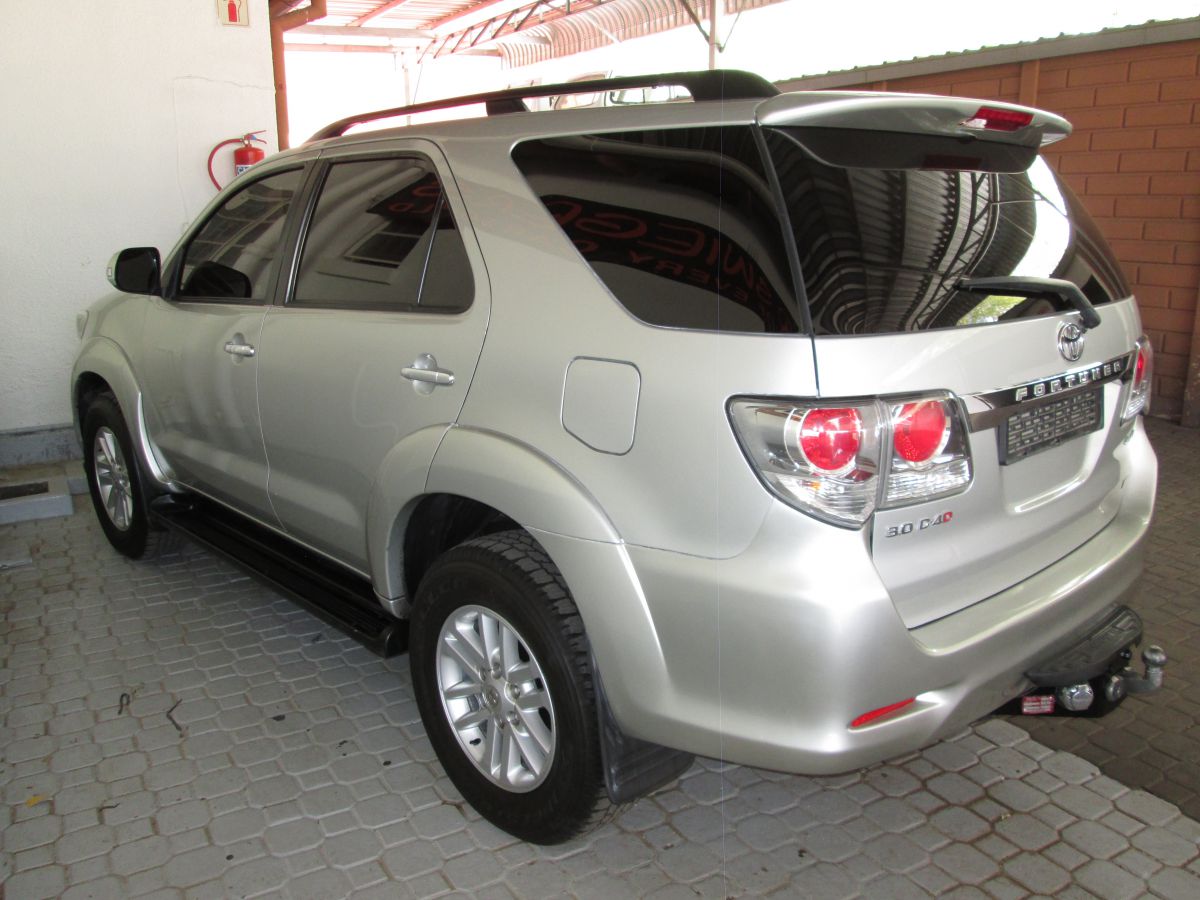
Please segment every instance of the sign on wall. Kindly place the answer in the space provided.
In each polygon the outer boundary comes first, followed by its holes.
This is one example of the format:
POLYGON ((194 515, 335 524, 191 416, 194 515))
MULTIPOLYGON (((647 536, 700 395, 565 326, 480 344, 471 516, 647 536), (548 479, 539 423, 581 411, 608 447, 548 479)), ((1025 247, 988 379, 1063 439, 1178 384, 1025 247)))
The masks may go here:
POLYGON ((222 25, 249 26, 249 0, 216 0, 218 19, 222 25))

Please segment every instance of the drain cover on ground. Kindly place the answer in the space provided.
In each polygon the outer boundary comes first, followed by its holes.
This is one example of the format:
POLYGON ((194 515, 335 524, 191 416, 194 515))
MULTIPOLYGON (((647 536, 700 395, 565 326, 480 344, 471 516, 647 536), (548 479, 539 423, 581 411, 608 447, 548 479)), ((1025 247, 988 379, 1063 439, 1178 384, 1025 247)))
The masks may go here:
POLYGON ((38 481, 8 486, 0 486, 0 501, 14 499, 48 493, 50 485, 45 481, 38 481))

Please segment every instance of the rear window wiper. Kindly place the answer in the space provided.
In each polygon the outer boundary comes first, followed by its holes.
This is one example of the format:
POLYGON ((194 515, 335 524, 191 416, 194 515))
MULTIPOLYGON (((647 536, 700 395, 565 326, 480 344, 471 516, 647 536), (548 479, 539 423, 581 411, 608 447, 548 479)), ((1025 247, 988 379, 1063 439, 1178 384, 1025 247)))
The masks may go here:
POLYGON ((1077 285, 1064 279, 1032 277, 1028 276, 998 276, 961 279, 956 285, 959 290, 977 293, 1008 293, 1036 295, 1041 294, 1055 295, 1073 306, 1081 314, 1081 326, 1086 330, 1099 326, 1101 322, 1100 315, 1077 285))

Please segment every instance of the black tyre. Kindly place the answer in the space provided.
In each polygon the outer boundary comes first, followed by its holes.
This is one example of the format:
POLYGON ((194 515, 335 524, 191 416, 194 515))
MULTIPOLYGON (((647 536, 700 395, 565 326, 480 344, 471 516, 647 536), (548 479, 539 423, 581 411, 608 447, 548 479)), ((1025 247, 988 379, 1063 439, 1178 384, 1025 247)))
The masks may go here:
POLYGON ((167 533, 154 528, 148 518, 147 502, 137 467, 138 463, 124 418, 112 394, 100 394, 91 401, 84 416, 82 432, 85 468, 92 501, 98 518, 108 540, 123 555, 133 558, 152 556, 163 550, 167 533))
POLYGON ((434 563, 420 584, 410 625, 410 662, 416 698, 428 736, 445 770, 462 795, 481 815, 507 832, 528 841, 547 845, 567 840, 601 821, 611 808, 604 788, 592 673, 582 621, 559 572, 539 545, 524 531, 509 531, 469 541, 447 552, 434 563))

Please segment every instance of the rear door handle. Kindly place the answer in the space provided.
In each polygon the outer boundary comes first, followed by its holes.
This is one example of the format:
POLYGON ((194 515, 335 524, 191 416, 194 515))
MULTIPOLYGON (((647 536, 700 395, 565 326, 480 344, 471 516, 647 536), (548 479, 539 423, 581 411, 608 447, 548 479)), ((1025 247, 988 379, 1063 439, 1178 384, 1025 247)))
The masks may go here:
POLYGON ((436 386, 452 386, 455 382, 455 374, 451 371, 438 368, 436 358, 429 354, 421 354, 414 361, 412 365, 401 369, 401 373, 404 378, 414 382, 414 388, 418 393, 427 394, 432 392, 436 386))
POLYGON ((452 372, 440 369, 421 369, 413 367, 405 367, 400 371, 404 377, 412 381, 442 386, 454 385, 455 377, 452 372))
POLYGON ((235 356, 248 358, 255 356, 256 352, 255 348, 251 345, 244 343, 240 343, 232 340, 226 342, 223 348, 225 352, 235 356))

